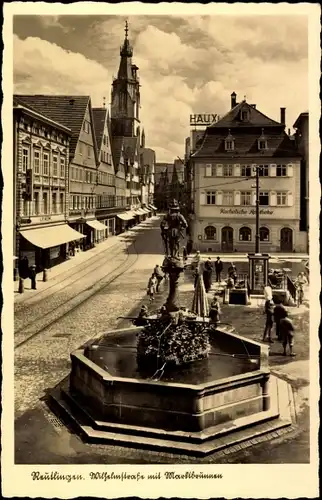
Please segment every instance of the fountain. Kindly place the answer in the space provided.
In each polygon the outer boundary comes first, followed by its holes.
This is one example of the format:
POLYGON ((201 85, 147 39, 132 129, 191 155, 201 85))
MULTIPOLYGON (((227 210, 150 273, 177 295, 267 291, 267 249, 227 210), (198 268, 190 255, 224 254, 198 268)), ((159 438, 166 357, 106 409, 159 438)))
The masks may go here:
POLYGON ((170 213, 161 224, 166 253, 162 268, 169 275, 169 295, 164 306, 153 314, 145 312, 132 320, 136 326, 112 331, 90 342, 86 347, 71 354, 71 375, 50 395, 54 410, 65 416, 84 439, 93 442, 112 443, 140 448, 145 447, 153 449, 201 456, 291 424, 288 383, 271 376, 268 364, 269 347, 242 337, 235 333, 228 326, 214 327, 206 315, 207 299, 201 278, 195 292, 194 312, 180 307, 178 296, 178 282, 184 267, 179 255, 180 232, 186 222, 175 205, 170 213))

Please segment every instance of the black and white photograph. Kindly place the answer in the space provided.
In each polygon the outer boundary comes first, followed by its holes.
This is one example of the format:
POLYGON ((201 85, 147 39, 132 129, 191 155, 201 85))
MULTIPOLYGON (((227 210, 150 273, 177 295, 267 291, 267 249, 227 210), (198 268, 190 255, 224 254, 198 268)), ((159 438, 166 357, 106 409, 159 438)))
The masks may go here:
POLYGON ((3 343, 2 479, 4 496, 64 497, 91 496, 110 498, 132 496, 168 497, 285 498, 318 497, 318 402, 319 398, 318 341, 320 276, 318 223, 320 199, 319 166, 319 59, 320 7, 308 4, 130 4, 79 3, 64 5, 13 2, 5 5, 2 128, 2 250, 4 262, 2 323, 3 343))

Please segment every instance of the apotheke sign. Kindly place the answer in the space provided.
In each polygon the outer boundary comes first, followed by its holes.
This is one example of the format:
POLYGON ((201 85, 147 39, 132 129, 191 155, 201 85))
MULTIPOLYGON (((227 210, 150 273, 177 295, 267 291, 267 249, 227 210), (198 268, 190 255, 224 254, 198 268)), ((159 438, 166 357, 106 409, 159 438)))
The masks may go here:
POLYGON ((220 117, 216 114, 191 114, 190 117, 190 126, 207 126, 212 124, 213 123, 218 121, 220 117))
MULTIPOLYGON (((256 215, 256 209, 248 209, 250 210, 244 209, 236 209, 232 208, 224 209, 226 208, 221 208, 220 210, 220 214, 231 215, 256 215)), ((259 214, 262 215, 272 215, 274 214, 274 210, 264 209, 260 209, 259 214)))

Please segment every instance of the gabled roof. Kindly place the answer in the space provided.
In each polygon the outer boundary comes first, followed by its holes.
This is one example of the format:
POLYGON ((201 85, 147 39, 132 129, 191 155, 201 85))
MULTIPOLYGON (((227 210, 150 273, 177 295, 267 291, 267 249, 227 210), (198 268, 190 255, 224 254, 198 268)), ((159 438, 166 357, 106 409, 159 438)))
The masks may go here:
POLYGON ((233 128, 237 127, 243 128, 252 126, 261 127, 267 127, 276 126, 283 127, 282 124, 271 119, 250 105, 246 101, 242 101, 242 102, 238 104, 219 120, 208 127, 209 128, 219 128, 226 127, 233 128), (245 121, 241 120, 241 111, 248 111, 249 115, 249 120, 245 121))
POLYGON ((92 109, 93 113, 93 120, 95 131, 97 146, 98 152, 99 152, 101 148, 104 131, 107 114, 107 109, 105 108, 94 108, 92 109))
POLYGON ((139 137, 124 137, 124 153, 126 158, 130 160, 130 162, 134 162, 135 158, 135 154, 138 153, 139 143, 139 137))
MULTIPOLYGON (((50 95, 15 95, 14 98, 17 98, 21 102, 28 106, 32 106, 32 108, 51 119, 60 123, 71 129, 72 133, 72 136, 70 144, 70 158, 73 158, 81 129, 83 124, 87 107, 90 106, 90 111, 91 113, 90 96, 50 95)), ((97 155, 96 146, 94 149, 96 157, 97 155)), ((93 128, 94 142, 95 138, 94 126, 93 128)))
POLYGON ((29 113, 36 118, 38 118, 42 120, 50 125, 55 126, 59 129, 60 129, 64 131, 70 135, 71 133, 71 129, 62 124, 55 121, 41 113, 32 107, 33 106, 28 105, 21 100, 17 96, 13 96, 13 105, 14 109, 21 109, 25 111, 27 113, 29 113))
POLYGON ((307 111, 300 113, 300 114, 293 125, 294 128, 296 128, 300 127, 302 122, 309 119, 309 113, 307 111))
POLYGON ((123 136, 113 136, 112 139, 111 143, 112 147, 112 152, 115 170, 116 171, 118 171, 121 157, 124 145, 123 142, 124 139, 123 136))
POLYGON ((208 130, 202 144, 198 150, 192 156, 192 158, 208 157, 234 158, 241 157, 293 157, 300 156, 295 141, 290 138, 284 131, 281 133, 266 133, 264 128, 264 134, 267 141, 267 149, 258 151, 258 141, 260 134, 256 132, 239 130, 232 133, 234 141, 234 150, 225 151, 225 140, 227 135, 227 131, 220 131, 208 130))

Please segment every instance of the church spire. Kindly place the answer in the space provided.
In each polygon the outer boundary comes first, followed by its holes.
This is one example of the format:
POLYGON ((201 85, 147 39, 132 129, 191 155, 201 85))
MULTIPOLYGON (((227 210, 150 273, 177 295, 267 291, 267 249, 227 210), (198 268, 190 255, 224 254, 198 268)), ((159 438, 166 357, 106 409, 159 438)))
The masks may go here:
POLYGON ((123 45, 120 49, 120 52, 121 58, 131 58, 133 55, 133 50, 130 44, 129 37, 128 39, 128 35, 129 27, 128 22, 126 19, 124 31, 125 31, 125 36, 124 40, 123 45))

